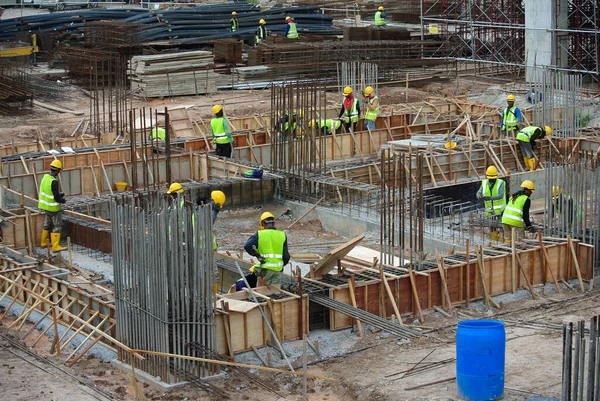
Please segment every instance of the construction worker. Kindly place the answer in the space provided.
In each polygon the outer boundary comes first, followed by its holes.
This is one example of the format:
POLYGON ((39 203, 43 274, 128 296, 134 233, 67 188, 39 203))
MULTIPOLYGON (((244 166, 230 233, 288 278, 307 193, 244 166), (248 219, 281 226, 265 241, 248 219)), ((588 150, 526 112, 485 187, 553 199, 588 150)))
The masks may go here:
POLYGON ((288 16, 286 18, 286 26, 284 34, 284 36, 288 38, 289 39, 298 39, 299 37, 297 29, 297 26, 292 17, 288 16))
MULTIPOLYGON (((339 133, 341 128, 341 121, 338 119, 329 119, 325 120, 319 120, 318 127, 324 135, 332 135, 332 133, 339 133)), ((317 128, 317 123, 315 120, 311 120, 308 125, 309 128, 317 128)))
POLYGON ((504 180, 498 178, 498 172, 496 166, 489 166, 486 171, 486 179, 482 180, 481 186, 476 195, 477 199, 484 201, 486 216, 499 217, 503 212, 506 206, 506 198, 505 189, 506 185, 504 180))
MULTIPOLYGON (((176 182, 173 182, 169 187, 167 191, 167 194, 171 196, 172 201, 175 201, 179 195, 184 193, 184 189, 180 183, 176 182)), ((183 208, 183 207, 185 203, 183 196, 184 195, 181 195, 180 202, 178 206, 183 208)), ((176 203, 172 203, 173 207, 176 203)))
POLYGON ((366 106, 366 110, 364 118, 364 127, 369 130, 373 130, 377 127, 375 123, 379 113, 380 101, 377 95, 375 95, 374 90, 370 85, 364 90, 364 95, 366 106))
POLYGON ((244 177, 247 178, 258 179, 262 179, 263 177, 264 171, 262 165, 257 168, 252 169, 244 171, 244 177))
POLYGON ((528 126, 520 130, 516 137, 516 141, 518 142, 523 155, 526 168, 530 171, 534 171, 536 168, 536 158, 533 150, 535 147, 536 140, 541 139, 552 134, 552 129, 548 125, 543 128, 535 126, 528 126))
POLYGON ((551 218, 557 218, 562 228, 569 231, 577 224, 581 223, 583 219, 582 211, 580 205, 574 205, 574 201, 570 195, 565 195, 559 186, 552 186, 552 206, 550 214, 551 218))
POLYGON ((282 124, 278 124, 278 129, 283 125, 283 130, 281 133, 283 140, 287 140, 290 135, 296 139, 303 139, 304 133, 301 127, 301 123, 298 127, 298 122, 302 120, 304 116, 304 111, 300 109, 299 114, 299 119, 296 112, 292 113, 291 116, 287 113, 284 114, 282 118, 282 124))
POLYGON ((524 238, 524 233, 525 229, 534 232, 536 231, 531 222, 529 216, 530 205, 531 205, 530 197, 535 190, 533 181, 526 180, 521 183, 521 190, 517 191, 511 196, 503 213, 501 221, 504 229, 505 243, 511 243, 511 230, 514 226, 516 239, 520 239, 524 238))
POLYGON ((234 11, 231 13, 232 17, 230 21, 230 30, 231 32, 235 32, 238 31, 239 27, 237 17, 237 13, 238 12, 234 11))
POLYGON ((502 115, 501 124, 501 130, 505 136, 513 136, 514 132, 518 132, 519 128, 519 124, 522 123, 522 117, 520 109, 514 105, 516 99, 514 95, 510 94, 507 97, 507 107, 503 109, 502 115))
MULTIPOLYGON (((196 202, 198 206, 209 205, 211 206, 212 214, 212 220, 213 228, 218 216, 226 201, 226 196, 223 192, 219 190, 211 191, 210 201, 208 198, 202 197, 198 198, 196 202)), ((218 245, 214 231, 213 232, 213 249, 215 252, 218 248, 218 245)))
MULTIPOLYGON (((245 278, 251 288, 255 288, 257 285, 257 277, 254 272, 255 268, 259 265, 253 265, 249 270, 249 274, 245 275, 245 278)), ((241 278, 236 281, 234 285, 231 286, 229 293, 241 291, 243 288, 247 288, 246 284, 242 278, 241 278)))
POLYGON ((229 130, 228 121, 223 116, 223 107, 217 104, 213 106, 212 110, 215 118, 211 119, 210 123, 213 139, 216 144, 216 152, 217 156, 221 156, 229 158, 233 157, 233 146, 234 140, 229 130))
POLYGON ((353 97, 353 91, 351 87, 348 86, 344 88, 343 93, 344 98, 340 112, 338 117, 340 118, 344 117, 344 123, 346 131, 349 132, 352 127, 352 132, 356 131, 359 118, 360 114, 360 104, 357 98, 353 97))
POLYGON ((288 247, 286 234, 282 231, 275 229, 275 218, 273 214, 269 212, 264 212, 259 218, 260 230, 248 239, 244 247, 245 251, 259 260, 260 264, 255 268, 254 272, 257 277, 261 277, 267 286, 278 289, 280 288, 281 278, 284 266, 289 262, 290 258, 288 247))
POLYGON ((256 31, 255 38, 255 44, 259 44, 266 39, 267 35, 266 25, 266 21, 264 19, 260 19, 259 24, 259 26, 256 31))
POLYGON ((58 177, 62 169, 62 162, 59 160, 53 160, 50 165, 50 173, 44 175, 40 184, 38 208, 45 211, 45 218, 41 238, 41 247, 48 247, 48 237, 50 236, 52 251, 55 252, 66 250, 68 248, 60 246, 61 233, 62 229, 62 211, 61 204, 66 203, 64 193, 60 192, 58 177))
POLYGON ((155 125, 151 131, 150 137, 152 141, 159 140, 164 141, 166 137, 166 129, 162 128, 157 125, 155 125))
POLYGON ((382 27, 386 25, 385 20, 386 15, 384 11, 384 7, 383 6, 379 6, 374 18, 376 27, 382 27))

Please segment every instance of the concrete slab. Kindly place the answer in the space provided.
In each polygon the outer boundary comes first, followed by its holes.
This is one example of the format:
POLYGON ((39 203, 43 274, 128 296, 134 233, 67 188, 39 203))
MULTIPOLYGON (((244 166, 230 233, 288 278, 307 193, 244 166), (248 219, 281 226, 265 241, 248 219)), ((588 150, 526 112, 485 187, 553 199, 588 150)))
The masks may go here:
MULTIPOLYGON (((162 381, 160 377, 153 376, 148 373, 136 368, 134 370, 136 377, 136 379, 151 386, 159 391, 168 392, 175 389, 180 388, 187 384, 189 382, 182 382, 173 384, 169 384, 162 381)), ((132 369, 131 365, 127 364, 115 359, 111 361, 111 364, 126 374, 130 374, 132 369)))

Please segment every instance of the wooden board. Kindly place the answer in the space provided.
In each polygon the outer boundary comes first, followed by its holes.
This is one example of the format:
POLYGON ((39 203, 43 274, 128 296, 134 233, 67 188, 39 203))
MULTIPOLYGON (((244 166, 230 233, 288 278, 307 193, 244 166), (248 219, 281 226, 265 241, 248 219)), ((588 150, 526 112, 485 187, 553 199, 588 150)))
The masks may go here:
POLYGON ((365 235, 361 235, 354 238, 342 245, 334 249, 324 256, 322 260, 318 262, 312 270, 312 274, 308 273, 305 277, 320 277, 328 273, 338 264, 340 260, 350 252, 358 243, 364 239, 365 235))

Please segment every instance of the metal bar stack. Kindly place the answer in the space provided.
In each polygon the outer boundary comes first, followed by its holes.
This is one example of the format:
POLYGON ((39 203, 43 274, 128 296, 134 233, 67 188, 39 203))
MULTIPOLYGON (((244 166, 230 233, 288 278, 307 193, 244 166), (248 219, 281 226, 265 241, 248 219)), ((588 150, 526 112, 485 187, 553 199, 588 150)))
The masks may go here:
POLYGON ((588 330, 584 320, 574 323, 563 324, 563 360, 562 383, 562 401, 596 401, 600 399, 600 316, 595 316, 590 320, 588 330))
MULTIPOLYGON (((195 207, 180 197, 167 200, 159 196, 149 199, 140 207, 135 197, 116 198, 111 204, 112 238, 116 308, 118 324, 117 338, 131 348, 199 357, 204 356, 195 349, 187 346, 191 343, 197 343, 213 351, 217 350, 216 326, 214 306, 215 299, 214 290, 216 265, 213 256, 212 211, 210 206, 195 207)), ((213 374, 216 370, 215 366, 179 359, 171 360, 161 356, 149 356, 143 361, 136 361, 136 366, 170 384, 213 374)), ((129 354, 120 352, 119 359, 129 363, 129 354)))

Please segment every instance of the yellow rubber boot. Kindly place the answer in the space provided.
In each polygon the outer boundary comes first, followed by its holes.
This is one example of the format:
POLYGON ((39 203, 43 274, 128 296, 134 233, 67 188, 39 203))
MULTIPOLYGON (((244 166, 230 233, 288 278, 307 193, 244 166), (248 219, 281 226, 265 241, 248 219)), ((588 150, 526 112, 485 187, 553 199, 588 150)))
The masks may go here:
POLYGON ((527 171, 529 171, 530 167, 529 166, 529 158, 525 157, 523 157, 525 169, 527 171))
POLYGON ((49 230, 43 230, 41 236, 41 244, 40 242, 41 247, 46 248, 48 245, 49 230))
POLYGON ((536 164, 536 160, 535 158, 531 158, 529 159, 530 167, 530 171, 534 171, 535 169, 536 164))
POLYGON ((61 234, 59 233, 51 233, 51 237, 52 249, 53 252, 58 252, 66 250, 68 248, 60 246, 60 242, 61 234))

